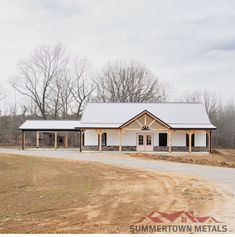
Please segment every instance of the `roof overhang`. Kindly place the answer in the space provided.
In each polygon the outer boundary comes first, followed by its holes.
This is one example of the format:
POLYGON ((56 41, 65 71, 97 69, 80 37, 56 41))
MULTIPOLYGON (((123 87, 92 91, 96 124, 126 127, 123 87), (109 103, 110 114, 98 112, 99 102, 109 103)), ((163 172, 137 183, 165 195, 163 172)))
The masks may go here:
POLYGON ((80 123, 79 121, 73 120, 26 120, 19 128, 19 130, 26 131, 49 131, 47 132, 54 131, 75 131, 78 130, 74 128, 79 127, 80 123))
POLYGON ((195 124, 177 124, 171 123, 173 124, 170 124, 172 128, 178 130, 178 129, 181 130, 189 129, 202 130, 214 130, 217 128, 213 125, 211 124, 199 124, 201 123, 195 124))
POLYGON ((207 127, 208 128, 203 127, 199 127, 195 128, 191 127, 186 127, 188 128, 171 128, 174 130, 215 130, 218 128, 214 127, 215 128, 207 127))

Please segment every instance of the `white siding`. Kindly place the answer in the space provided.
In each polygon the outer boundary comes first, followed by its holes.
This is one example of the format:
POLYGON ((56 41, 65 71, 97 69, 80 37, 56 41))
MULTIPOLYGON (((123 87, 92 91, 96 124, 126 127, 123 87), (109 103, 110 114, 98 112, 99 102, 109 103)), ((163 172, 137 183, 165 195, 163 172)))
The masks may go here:
POLYGON ((195 147, 200 146, 205 147, 206 145, 206 132, 204 131, 197 131, 195 134, 195 147))
POLYGON ((135 131, 126 131, 123 135, 123 144, 121 145, 126 146, 136 146, 136 138, 137 134, 136 136, 137 132, 135 131))
POLYGON ((185 133, 181 132, 177 132, 177 131, 173 133, 172 138, 172 146, 186 146, 186 131, 185 133))
POLYGON ((107 132, 106 130, 107 136, 107 146, 118 146, 119 144, 119 131, 117 130, 108 130, 107 132))
POLYGON ((159 146, 159 134, 160 133, 156 132, 154 134, 154 146, 159 146))
POLYGON ((84 145, 92 146, 93 145, 98 145, 98 133, 96 131, 92 130, 86 130, 85 133, 85 138, 84 145))
MULTIPOLYGON (((123 134, 123 146, 136 146, 136 138, 138 131, 125 131, 123 134)), ((119 144, 119 131, 117 130, 109 130, 105 131, 107 134, 107 146, 118 146, 119 144)), ((173 133, 172 138, 172 146, 186 146, 186 132, 177 132, 177 131, 173 133)), ((98 145, 98 134, 96 131, 92 130, 86 130, 85 133, 85 139, 84 144, 87 145, 98 145)), ((204 131, 198 131, 196 132, 195 133, 195 147, 199 147, 200 146, 205 147, 206 145, 206 132, 204 131)), ((159 133, 164 133, 164 131, 160 131, 162 132, 154 132, 154 146, 159 146, 159 133)), ((142 132, 144 131, 139 131, 142 132)))

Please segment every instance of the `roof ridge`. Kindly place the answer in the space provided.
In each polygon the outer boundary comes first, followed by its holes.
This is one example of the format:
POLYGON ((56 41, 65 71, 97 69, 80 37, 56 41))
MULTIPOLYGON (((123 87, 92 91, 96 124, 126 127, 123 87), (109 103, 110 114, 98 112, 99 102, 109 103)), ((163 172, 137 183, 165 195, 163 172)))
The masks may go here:
POLYGON ((28 119, 25 121, 77 121, 77 122, 81 120, 76 120, 72 119, 74 120, 64 119, 66 120, 62 119, 58 120, 52 119, 53 120, 48 119, 44 120, 46 119, 28 119))
POLYGON ((204 104, 201 102, 89 102, 86 104, 204 104))

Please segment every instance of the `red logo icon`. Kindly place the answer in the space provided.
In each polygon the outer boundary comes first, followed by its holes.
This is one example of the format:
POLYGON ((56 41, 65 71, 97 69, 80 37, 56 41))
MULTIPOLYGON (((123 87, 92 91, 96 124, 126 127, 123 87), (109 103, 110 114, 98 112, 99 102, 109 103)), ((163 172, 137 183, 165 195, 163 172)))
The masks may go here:
POLYGON ((148 215, 144 216, 142 219, 135 224, 142 224, 149 223, 147 224, 154 223, 173 223, 184 224, 201 223, 205 223, 209 224, 216 223, 222 223, 224 222, 217 221, 214 217, 208 216, 202 216, 204 217, 196 216, 194 215, 193 211, 179 211, 171 213, 162 212, 158 211, 154 211, 148 215))

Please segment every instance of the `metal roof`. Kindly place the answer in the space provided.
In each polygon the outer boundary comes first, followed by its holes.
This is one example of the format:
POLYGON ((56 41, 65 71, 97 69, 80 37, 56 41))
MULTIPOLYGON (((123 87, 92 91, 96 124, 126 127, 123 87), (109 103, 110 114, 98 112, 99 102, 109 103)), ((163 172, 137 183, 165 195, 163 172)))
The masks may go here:
POLYGON ((22 124, 19 128, 21 130, 45 130, 49 131, 56 130, 60 131, 67 130, 75 130, 75 128, 78 128, 80 124, 80 121, 74 120, 28 120, 22 124))
POLYGON ((199 103, 88 103, 84 111, 81 121, 73 120, 28 120, 19 127, 20 130, 38 130, 51 131, 56 130, 60 131, 73 130, 77 130, 80 128, 118 128, 142 112, 147 111, 171 127, 177 129, 214 129, 215 127, 210 122, 207 114, 203 105, 199 103))
POLYGON ((120 126, 144 111, 147 111, 167 124, 172 128, 181 129, 186 129, 190 128, 199 129, 213 129, 216 127, 211 124, 203 104, 199 103, 88 103, 85 109, 81 120, 80 127, 83 128, 119 128, 120 126))

